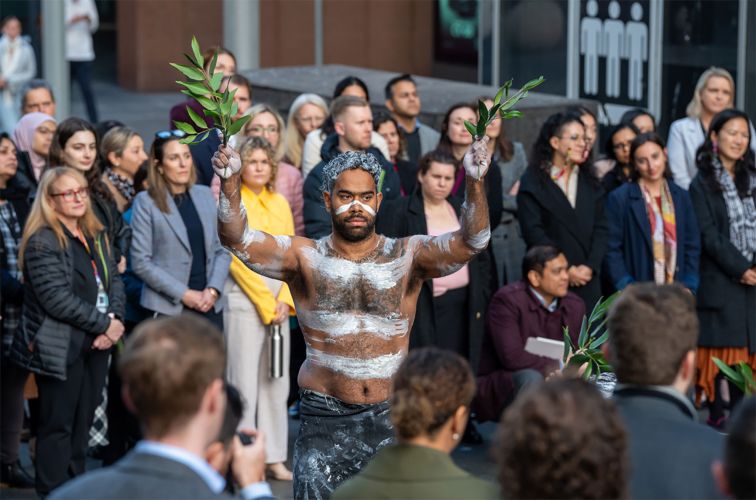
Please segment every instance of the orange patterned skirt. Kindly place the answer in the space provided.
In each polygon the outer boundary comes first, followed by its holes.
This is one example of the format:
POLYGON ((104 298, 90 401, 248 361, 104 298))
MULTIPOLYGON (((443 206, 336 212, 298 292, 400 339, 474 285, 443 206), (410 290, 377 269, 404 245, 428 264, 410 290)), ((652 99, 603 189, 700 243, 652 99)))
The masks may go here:
POLYGON ((750 355, 748 347, 699 347, 697 351, 697 373, 695 385, 696 387, 696 404, 700 405, 702 394, 705 394, 708 401, 713 401, 715 396, 714 380, 719 371, 711 358, 716 357, 720 359, 728 365, 734 365, 740 362, 747 362, 754 371, 756 371, 756 353, 750 355))

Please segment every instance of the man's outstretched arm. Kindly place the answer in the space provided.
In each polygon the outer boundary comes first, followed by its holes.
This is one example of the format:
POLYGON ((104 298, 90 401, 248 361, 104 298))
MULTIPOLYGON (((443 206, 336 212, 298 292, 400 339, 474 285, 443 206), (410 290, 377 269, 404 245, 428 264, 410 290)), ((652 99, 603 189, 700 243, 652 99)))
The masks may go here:
POLYGON ((476 255, 487 247, 490 239, 490 228, 487 202, 484 181, 484 177, 488 169, 489 163, 486 145, 488 138, 475 141, 465 155, 463 164, 466 174, 465 202, 463 206, 459 230, 434 237, 416 236, 411 238, 415 253, 414 266, 423 279, 434 278, 450 274, 459 269, 476 255))
POLYGON ((241 199, 241 177, 242 163, 238 153, 228 146, 221 146, 212 158, 213 168, 222 181, 218 207, 218 229, 221 242, 229 251, 255 272, 274 279, 284 280, 289 275, 298 271, 298 261, 292 246, 295 238, 288 236, 273 236, 262 231, 248 228, 247 214, 241 199))

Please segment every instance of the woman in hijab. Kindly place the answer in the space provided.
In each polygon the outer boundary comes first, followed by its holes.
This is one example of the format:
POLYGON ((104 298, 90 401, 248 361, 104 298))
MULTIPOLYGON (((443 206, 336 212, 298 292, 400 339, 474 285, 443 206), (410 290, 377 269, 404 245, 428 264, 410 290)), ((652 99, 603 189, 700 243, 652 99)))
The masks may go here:
POLYGON ((13 140, 17 148, 18 168, 16 179, 20 186, 28 189, 33 198, 42 173, 48 164, 48 158, 53 136, 57 128, 57 122, 52 116, 39 112, 33 112, 23 116, 17 124, 13 134, 13 140))

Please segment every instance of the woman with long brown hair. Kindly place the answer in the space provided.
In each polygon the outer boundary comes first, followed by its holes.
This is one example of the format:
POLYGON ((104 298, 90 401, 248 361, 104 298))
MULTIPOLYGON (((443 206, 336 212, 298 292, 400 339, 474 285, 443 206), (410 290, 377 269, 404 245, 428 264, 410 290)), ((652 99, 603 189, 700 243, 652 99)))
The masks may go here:
POLYGON ((22 321, 13 341, 11 357, 14 362, 35 373, 39 394, 39 416, 36 462, 36 491, 43 497, 71 478, 84 472, 89 431, 105 382, 110 350, 123 335, 124 290, 104 228, 92 210, 88 183, 81 173, 71 168, 60 167, 50 169, 42 176, 36 198, 25 226, 19 251, 19 264, 23 271, 25 300, 22 321))

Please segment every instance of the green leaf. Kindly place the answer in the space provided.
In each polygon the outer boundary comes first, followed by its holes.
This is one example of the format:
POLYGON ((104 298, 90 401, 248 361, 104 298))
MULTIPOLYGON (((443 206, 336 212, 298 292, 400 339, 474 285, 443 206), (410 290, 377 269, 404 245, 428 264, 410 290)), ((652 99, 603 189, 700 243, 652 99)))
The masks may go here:
POLYGON ((198 67, 204 67, 204 59, 201 52, 198 42, 195 36, 192 36, 191 47, 198 67))
POLYGON ((465 119, 464 124, 468 132, 475 138, 477 137, 477 132, 476 128, 472 123, 465 119))
POLYGON ((190 91, 195 96, 203 96, 209 91, 203 84, 190 82, 177 81, 175 82, 184 87, 190 91))
POLYGON ((211 88, 213 92, 217 92, 219 90, 224 76, 223 73, 218 72, 218 73, 213 74, 213 75, 210 82, 210 88, 211 88))
POLYGON ((204 77, 203 73, 199 70, 195 68, 184 65, 173 63, 168 63, 173 67, 187 77, 193 80, 198 81, 203 81, 204 77))
POLYGON ((503 86, 499 88, 499 89, 493 100, 494 104, 494 105, 498 105, 500 103, 505 91, 505 86, 503 86))
POLYGON ((201 143, 202 142, 206 139, 208 135, 211 131, 213 129, 208 129, 200 135, 198 137, 196 141, 197 143, 201 143))
POLYGON ((741 374, 737 372, 727 365, 717 357, 712 357, 711 359, 720 370, 726 378, 727 378, 732 382, 740 389, 745 393, 745 382, 741 374))
POLYGON ((195 112, 190 106, 186 106, 187 113, 191 119, 199 128, 204 129, 208 128, 206 121, 195 112))
POLYGON ((594 349, 596 349, 603 345, 608 339, 609 335, 609 331, 605 331, 601 336, 592 340, 589 346, 589 348, 594 349))
POLYGON ((590 359, 588 355, 583 354, 577 354, 570 358, 569 364, 576 367, 579 367, 584 363, 591 360, 590 359))
POLYGON ((187 134, 193 135, 197 133, 197 132, 191 124, 184 122, 178 121, 174 121, 175 126, 180 130, 186 133, 187 134))
POLYGON ((232 105, 230 113, 230 117, 234 117, 237 115, 238 111, 238 105, 235 101, 231 103, 233 104, 232 105))
POLYGON ((501 104, 494 104, 492 108, 489 111, 489 123, 493 121, 495 118, 497 113, 501 106, 501 104))
POLYGON ((221 115, 226 115, 227 117, 230 113, 233 102, 233 100, 224 98, 224 99, 221 103, 220 111, 221 115))
POLYGON ((478 111, 479 117, 478 124, 482 123, 487 124, 488 120, 488 114, 489 116, 488 110, 483 100, 479 100, 478 105, 478 111))
POLYGON ((545 80, 543 76, 538 77, 538 78, 531 80, 524 85, 521 89, 530 90, 542 84, 545 80))
POLYGON ((180 143, 185 144, 195 144, 196 135, 189 135, 179 140, 180 143))
POLYGON ((232 136, 236 134, 241 131, 244 126, 249 120, 251 117, 247 115, 233 121, 228 131, 229 136, 232 136))
POLYGON ((511 79, 506 82, 505 81, 504 87, 505 93, 505 97, 507 97, 509 96, 509 92, 513 84, 513 79, 511 79))
POLYGON ((218 52, 216 51, 213 55, 208 70, 209 75, 214 75, 218 57, 218 52))
POLYGON ((518 111, 514 110, 516 111, 508 111, 501 116, 505 119, 519 118, 523 116, 522 112, 518 111))
POLYGON ((578 342, 578 347, 584 347, 588 336, 587 325, 587 320, 585 316, 583 316, 579 333, 578 342))
POLYGON ((564 348, 562 362, 565 363, 567 362, 567 359, 571 351, 571 341, 569 335, 569 330, 568 326, 563 328, 564 344, 564 348))
POLYGON ((383 169, 381 169, 381 172, 379 176, 379 179, 377 187, 377 192, 380 193, 382 192, 382 188, 384 183, 386 171, 383 169))

